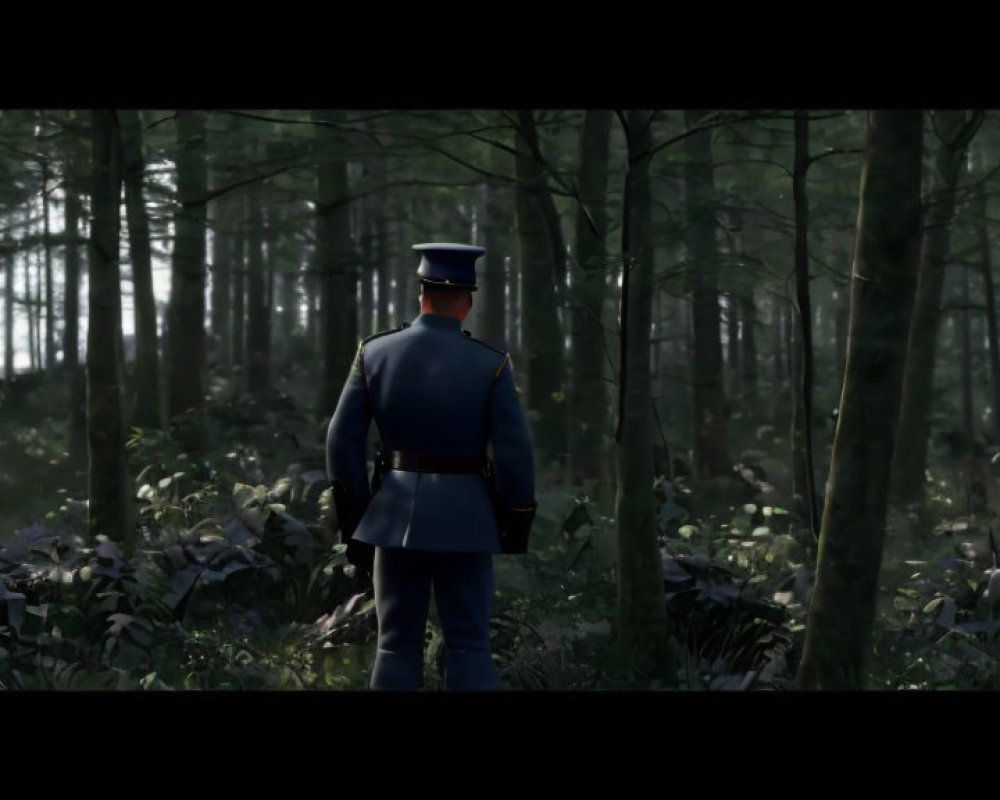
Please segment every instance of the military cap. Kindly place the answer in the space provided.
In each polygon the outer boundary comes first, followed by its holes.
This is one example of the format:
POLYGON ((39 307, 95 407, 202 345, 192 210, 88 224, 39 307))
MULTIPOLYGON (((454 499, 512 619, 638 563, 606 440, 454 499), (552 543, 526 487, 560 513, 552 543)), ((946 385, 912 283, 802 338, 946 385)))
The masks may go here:
POLYGON ((475 261, 486 252, 485 248, 477 246, 451 243, 426 243, 413 245, 413 249, 421 253, 422 257, 417 273, 421 282, 426 284, 466 289, 476 291, 475 261))

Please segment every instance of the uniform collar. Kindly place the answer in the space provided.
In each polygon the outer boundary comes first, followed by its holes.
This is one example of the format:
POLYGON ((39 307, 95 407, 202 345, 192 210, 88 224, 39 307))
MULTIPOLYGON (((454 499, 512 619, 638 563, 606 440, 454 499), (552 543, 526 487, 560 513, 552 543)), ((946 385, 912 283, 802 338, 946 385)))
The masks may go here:
POLYGON ((413 325, 420 325, 437 328, 460 330, 462 322, 455 317, 429 313, 421 313, 414 321, 413 325))

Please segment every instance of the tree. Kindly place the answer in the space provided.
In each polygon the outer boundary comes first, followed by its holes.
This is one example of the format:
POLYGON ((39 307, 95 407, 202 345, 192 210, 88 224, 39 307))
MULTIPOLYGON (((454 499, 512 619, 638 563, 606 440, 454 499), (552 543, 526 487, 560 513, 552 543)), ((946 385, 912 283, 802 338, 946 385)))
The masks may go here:
POLYGON ((617 573, 617 641, 623 652, 662 658, 667 629, 662 574, 651 488, 654 480, 652 402, 650 367, 650 329, 652 312, 653 276, 651 229, 651 196, 649 180, 652 113, 634 110, 619 116, 628 144, 628 170, 625 182, 622 235, 621 358, 620 362, 617 443, 618 478, 615 511, 618 552, 617 573))
POLYGON ((907 336, 916 282, 921 217, 920 190, 922 143, 921 111, 884 111, 870 113, 861 182, 855 260, 853 267, 848 358, 819 543, 816 582, 809 613, 799 679, 804 689, 864 689, 878 588, 894 437, 899 410, 907 336))
POLYGON ((602 311, 606 293, 607 257, 605 243, 607 228, 606 200, 609 148, 612 112, 607 110, 588 110, 584 118, 580 142, 579 190, 580 200, 576 217, 575 251, 577 268, 572 274, 572 301, 570 309, 572 353, 572 379, 570 444, 574 467, 578 476, 599 477, 604 453, 604 437, 608 422, 604 372, 606 361, 602 311))
POLYGON ((86 361, 87 399, 89 530, 91 535, 103 534, 131 548, 129 480, 125 452, 124 386, 121 353, 121 299, 119 265, 119 209, 122 180, 119 123, 114 111, 93 111, 93 177, 91 198, 93 218, 90 240, 87 357, 86 361))
MULTIPOLYGON (((202 369, 204 364, 205 344, 204 314, 205 308, 205 243, 207 178, 205 121, 202 112, 180 110, 177 114, 177 206, 175 214, 175 242, 172 265, 168 333, 169 341, 167 370, 168 392, 168 414, 171 419, 188 411, 200 412, 203 406, 202 369)), ((201 447, 201 435, 196 421, 185 444, 196 450, 201 447)))
POLYGON ((136 345, 134 390, 135 402, 132 424, 140 427, 162 428, 162 417, 156 305, 153 287, 149 223, 143 191, 145 164, 142 139, 142 123, 138 110, 131 109, 119 111, 127 220, 134 292, 135 340, 136 345))
POLYGON ((933 191, 927 202, 926 222, 913 320, 909 335, 902 403, 894 464, 893 487, 896 500, 913 503, 923 495, 930 428, 930 416, 945 269, 950 247, 950 224, 954 214, 956 185, 966 149, 982 118, 982 112, 940 111, 932 115, 937 146, 933 177, 933 191))
POLYGON ((818 537, 819 525, 813 458, 812 426, 813 408, 813 367, 812 316, 809 285, 808 228, 808 199, 806 191, 806 180, 809 162, 808 113, 798 109, 794 114, 795 145, 794 149, 793 190, 795 209, 795 232, 794 255, 796 282, 796 306, 798 321, 792 347, 792 388, 793 404, 792 431, 793 493, 798 498, 813 534, 818 537))
MULTIPOLYGON (((711 131, 703 131, 689 136, 685 141, 687 158, 684 169, 686 193, 687 243, 693 283, 693 320, 694 342, 693 364, 694 406, 694 475, 698 479, 728 474, 732 468, 726 445, 726 419, 722 349, 720 337, 720 314, 717 284, 717 259, 711 136, 711 131)), ((687 111, 684 116, 688 128, 695 128, 703 112, 687 111)))
MULTIPOLYGON (((357 273, 350 227, 347 162, 343 155, 343 142, 329 134, 325 128, 319 128, 320 133, 326 140, 319 167, 316 212, 316 267, 321 283, 321 322, 323 329, 324 377, 318 402, 319 414, 324 415, 332 413, 357 347, 357 308, 356 301, 357 273)), ((341 120, 342 111, 320 111, 313 114, 316 121, 334 123, 341 120)))
POLYGON ((547 218, 547 206, 551 201, 546 184, 546 174, 537 157, 538 139, 532 112, 523 110, 518 116, 516 170, 518 181, 515 198, 522 287, 522 357, 527 363, 527 408, 536 415, 535 438, 537 458, 543 463, 558 457, 566 451, 567 435, 563 377, 564 350, 557 310, 557 285, 558 275, 552 235, 552 221, 547 218))

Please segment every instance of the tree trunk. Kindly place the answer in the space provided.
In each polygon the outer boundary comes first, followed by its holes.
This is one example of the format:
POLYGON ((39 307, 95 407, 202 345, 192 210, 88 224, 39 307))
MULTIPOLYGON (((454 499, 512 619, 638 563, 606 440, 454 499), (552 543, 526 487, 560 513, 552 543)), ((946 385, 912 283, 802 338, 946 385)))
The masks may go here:
POLYGON ((1000 436, 1000 336, 998 328, 992 266, 992 256, 986 217, 987 207, 985 188, 980 184, 974 191, 973 199, 980 264, 984 289, 988 330, 989 359, 992 395, 992 415, 995 435, 1000 436))
POLYGON ((80 274, 79 222, 81 217, 81 205, 77 187, 76 163, 68 158, 65 167, 65 268, 63 355, 63 362, 69 377, 70 451, 74 456, 85 457, 87 442, 86 387, 85 378, 79 362, 80 274))
POLYGON ((53 307, 54 300, 50 221, 50 198, 48 186, 49 175, 47 164, 43 169, 43 186, 42 195, 43 207, 45 278, 45 301, 46 315, 45 338, 45 369, 51 373, 55 366, 55 333, 54 329, 55 317, 53 307))
POLYGON ((598 478, 606 455, 604 441, 608 425, 607 385, 604 380, 606 360, 602 310, 606 294, 607 256, 605 242, 607 227, 606 193, 612 111, 591 109, 586 112, 581 137, 578 185, 582 206, 577 209, 575 247, 577 270, 572 273, 571 339, 572 389, 571 402, 573 425, 569 435, 574 468, 578 477, 598 478))
MULTIPOLYGON (((694 476, 696 480, 730 474, 731 464, 726 445, 725 399, 719 304, 717 285, 717 259, 711 131, 688 136, 685 142, 688 157, 684 167, 686 194, 687 242, 693 276, 694 352, 693 356, 694 434, 694 476)), ((704 112, 687 111, 684 116, 688 128, 694 127, 704 112)))
POLYGON ((134 291, 135 339, 135 403, 132 424, 147 428, 162 428, 160 378, 156 306, 151 269, 151 253, 148 218, 143 193, 144 162, 141 119, 137 110, 118 111, 121 129, 126 208, 134 291))
POLYGON ((742 383, 744 404, 751 415, 756 415, 758 403, 758 388, 757 384, 758 374, 756 338, 757 313, 753 289, 749 287, 744 295, 740 298, 743 324, 742 329, 742 361, 743 379, 742 383))
POLYGON ((963 264, 961 272, 961 309, 959 321, 960 328, 961 356, 962 414, 962 428, 966 443, 970 446, 975 439, 974 408, 972 368, 973 353, 971 315, 969 307, 970 302, 969 281, 969 267, 963 264))
MULTIPOLYGON (((323 327, 324 377, 318 402, 318 414, 325 416, 334 409, 357 346, 357 308, 356 297, 357 273, 354 264, 350 225, 347 163, 342 154, 342 146, 338 140, 331 140, 328 145, 330 152, 326 153, 319 168, 316 226, 317 265, 322 287, 321 323, 323 327)), ((314 118, 320 121, 335 122, 341 119, 341 111, 314 111, 314 118)))
POLYGON ((23 300, 27 315, 28 331, 29 369, 33 372, 39 368, 35 339, 36 321, 35 304, 32 296, 31 281, 31 265, 30 252, 22 242, 21 250, 23 258, 23 276, 24 296, 23 300))
POLYGON ((964 111, 936 112, 935 130, 939 132, 932 193, 928 200, 919 278, 911 330, 909 335, 897 450, 894 456, 893 494, 896 500, 907 503, 917 501, 923 496, 930 429, 930 419, 938 336, 941 320, 941 303, 946 263, 950 244, 950 227, 955 205, 955 188, 967 144, 973 131, 964 111))
POLYGON ((795 212, 795 231, 794 258, 796 281, 797 336, 793 337, 792 362, 794 366, 791 379, 793 416, 792 427, 793 495, 799 503, 799 513, 808 519, 813 535, 819 537, 819 512, 817 504, 813 458, 812 425, 813 365, 811 304, 809 282, 808 239, 808 200, 806 190, 806 179, 809 162, 808 120, 806 111, 796 110, 794 114, 794 151, 793 192, 795 212))
POLYGON ((247 357, 247 390, 256 397, 264 394, 270 389, 270 310, 267 304, 265 264, 262 250, 264 239, 263 233, 264 223, 262 207, 262 186, 258 180, 248 186, 247 248, 247 324, 246 335, 247 357))
MULTIPOLYGON (((513 213, 514 199, 510 183, 492 177, 486 181, 486 208, 483 226, 484 244, 486 250, 481 293, 485 296, 480 301, 483 308, 481 319, 481 338, 498 346, 509 350, 512 333, 506 326, 506 292, 507 288, 505 267, 511 248, 511 236, 514 225, 513 213)), ((514 170, 509 154, 498 147, 493 147, 490 156, 491 172, 510 175, 514 170)))
POLYGON ((861 183, 856 254, 853 269, 848 360, 819 545, 816 583, 809 613, 799 677, 803 689, 864 689, 876 605, 887 508, 887 493, 902 384, 907 335, 916 282, 920 225, 920 181, 922 142, 921 112, 915 111, 870 112, 861 183))
POLYGON ((517 141, 516 169, 519 182, 516 189, 516 208, 521 267, 523 332, 522 357, 527 363, 527 407, 537 416, 534 428, 537 458, 543 465, 565 453, 567 443, 566 413, 562 380, 564 356, 558 317, 556 311, 559 294, 556 289, 551 227, 546 223, 545 199, 550 201, 542 168, 532 155, 532 144, 538 144, 531 112, 521 112, 517 141))
MULTIPOLYGON (((214 220, 212 246, 211 291, 211 330, 213 347, 217 363, 221 365, 231 365, 231 342, 232 336, 230 328, 232 267, 233 238, 231 213, 232 205, 232 197, 227 193, 214 200, 212 216, 214 220)), ((216 171, 214 179, 217 188, 228 183, 229 179, 228 175, 216 171)))
POLYGON ((734 293, 730 292, 726 298, 726 315, 725 324, 727 337, 726 358, 726 371, 728 375, 728 382, 730 399, 734 404, 738 402, 742 375, 740 336, 740 311, 738 299, 734 293))
POLYGON ((89 530, 91 537, 102 534, 130 549, 130 508, 131 496, 126 463, 122 365, 119 355, 121 351, 121 297, 119 267, 119 209, 122 178, 118 121, 114 111, 94 111, 93 116, 93 156, 92 223, 90 239, 88 329, 86 368, 87 400, 89 530))
POLYGON ((232 358, 234 390, 238 393, 245 384, 246 312, 246 285, 247 263, 246 252, 247 204, 243 195, 238 195, 233 198, 233 218, 235 226, 230 261, 232 274, 231 287, 232 294, 231 331, 231 344, 230 349, 232 358))
POLYGON ((4 379, 8 381, 12 379, 14 372, 14 338, 13 315, 14 283, 15 278, 14 267, 14 254, 15 250, 14 241, 9 238, 5 238, 3 243, 4 249, 5 288, 4 297, 4 379))
POLYGON ((655 521, 652 487, 654 477, 651 379, 649 362, 653 288, 653 250, 651 238, 651 192, 649 174, 651 142, 651 113, 633 110, 628 113, 626 133, 630 161, 625 183, 622 238, 623 276, 621 307, 621 348, 617 443, 618 476, 615 512, 618 553, 617 578, 617 643, 625 653, 656 658, 665 654, 660 646, 666 638, 666 612, 663 594, 663 577, 655 521))
POLYGON ((177 186, 179 206, 175 214, 175 244, 173 256, 168 333, 169 338, 167 382, 168 386, 168 415, 170 419, 186 412, 193 412, 195 417, 185 429, 190 435, 184 444, 198 452, 203 445, 200 424, 197 419, 203 407, 202 371, 205 359, 205 332, 204 319, 205 303, 206 207, 207 181, 205 120, 201 112, 184 110, 177 113, 177 186))

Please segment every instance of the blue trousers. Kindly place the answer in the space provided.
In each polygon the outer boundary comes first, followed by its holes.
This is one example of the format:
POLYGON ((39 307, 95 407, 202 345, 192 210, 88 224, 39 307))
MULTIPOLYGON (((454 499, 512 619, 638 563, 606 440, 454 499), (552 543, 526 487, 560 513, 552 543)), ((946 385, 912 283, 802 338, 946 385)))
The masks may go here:
POLYGON ((378 629, 378 647, 370 684, 372 689, 391 690, 417 690, 423 685, 425 634, 432 585, 445 644, 445 688, 449 690, 493 690, 498 688, 498 677, 492 658, 489 640, 489 620, 492 614, 494 581, 491 553, 438 552, 378 547, 375 552, 374 583, 378 629))

